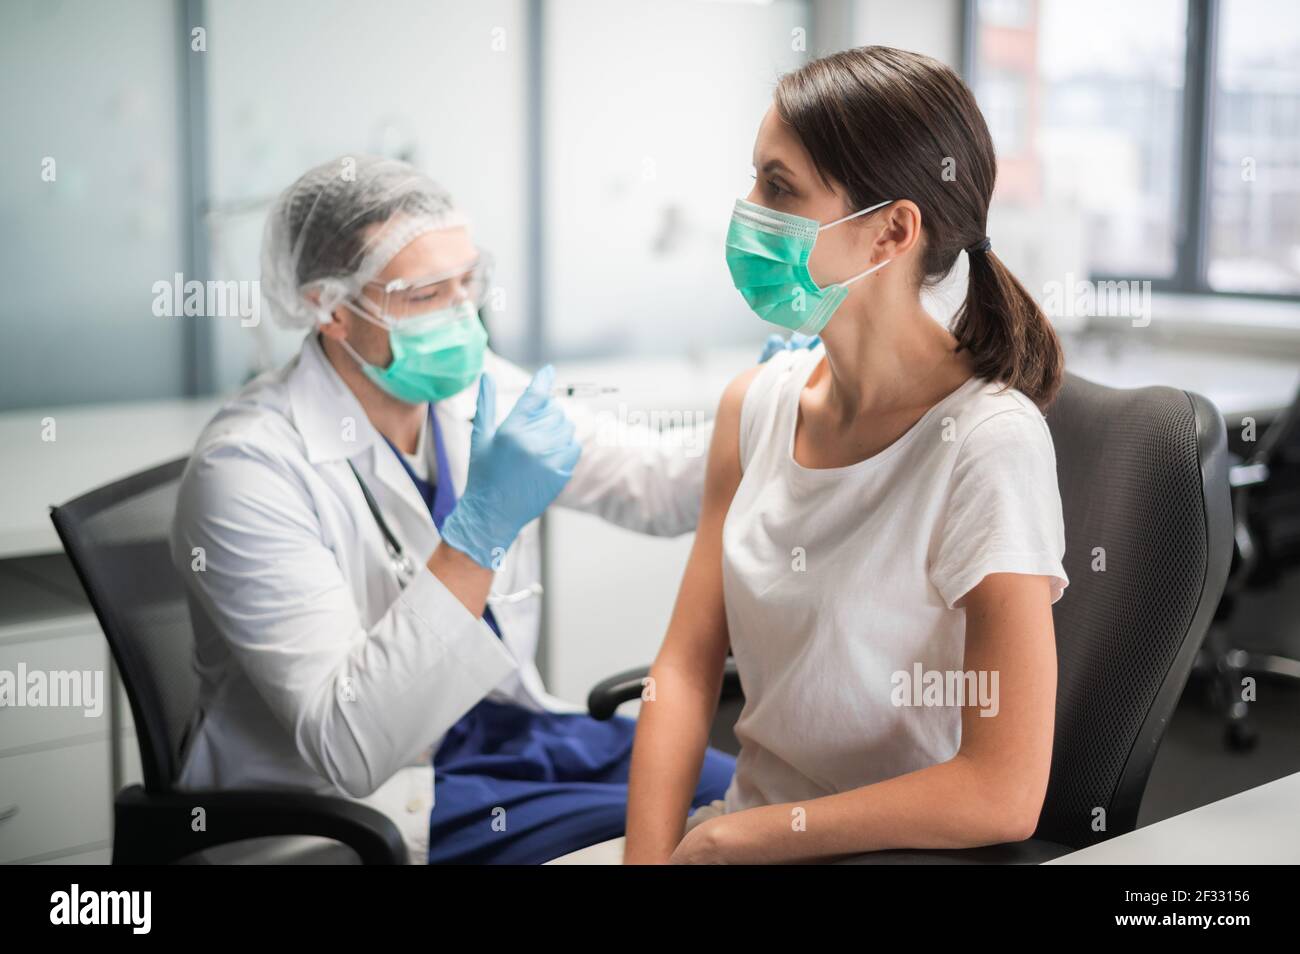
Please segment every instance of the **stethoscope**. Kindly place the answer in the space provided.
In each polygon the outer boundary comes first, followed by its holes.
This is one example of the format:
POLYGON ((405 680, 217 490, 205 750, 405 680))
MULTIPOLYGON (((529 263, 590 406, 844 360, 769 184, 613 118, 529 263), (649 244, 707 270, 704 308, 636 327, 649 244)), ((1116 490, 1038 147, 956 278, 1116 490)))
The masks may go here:
MULTIPOLYGON (((391 567, 399 581, 399 586, 403 589, 414 579, 418 571, 415 561, 407 554, 385 519, 371 491, 353 463, 349 459, 348 464, 360 488, 368 508, 384 539, 391 567)), ((515 604, 542 594, 543 588, 540 582, 534 582, 524 589, 506 594, 491 592, 486 601, 492 605, 506 605, 515 604)))

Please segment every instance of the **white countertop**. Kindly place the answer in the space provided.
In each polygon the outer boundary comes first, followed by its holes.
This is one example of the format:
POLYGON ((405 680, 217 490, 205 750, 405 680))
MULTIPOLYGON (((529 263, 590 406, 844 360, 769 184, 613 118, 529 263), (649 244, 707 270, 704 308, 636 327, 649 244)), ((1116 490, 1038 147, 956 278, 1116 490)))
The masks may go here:
POLYGON ((1289 864, 1300 864, 1300 772, 1049 861, 1048 864, 1289 864))
POLYGON ((1229 420, 1249 413, 1277 412, 1290 405, 1300 388, 1300 362, 1293 358, 1238 354, 1195 348, 1158 347, 1146 344, 1137 345, 1096 339, 1065 342, 1066 366, 1069 371, 1110 387, 1131 388, 1153 385, 1167 385, 1198 393, 1209 399, 1229 420))
POLYGON ((202 427, 221 403, 216 399, 205 399, 113 404, 0 413, 0 447, 4 447, 4 461, 0 476, 0 558, 60 551, 61 547, 48 514, 49 507, 69 500, 89 490, 132 473, 189 453, 202 427), (43 440, 46 418, 53 420, 54 441, 43 440))

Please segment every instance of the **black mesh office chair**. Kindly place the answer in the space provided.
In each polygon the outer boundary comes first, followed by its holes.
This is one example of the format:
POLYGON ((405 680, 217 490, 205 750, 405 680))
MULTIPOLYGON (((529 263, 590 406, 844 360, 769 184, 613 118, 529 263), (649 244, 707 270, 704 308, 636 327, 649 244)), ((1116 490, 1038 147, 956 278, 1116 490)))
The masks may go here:
POLYGON ((182 458, 115 482, 51 510, 51 518, 110 645, 132 709, 145 784, 125 787, 115 798, 113 864, 199 863, 314 864, 348 863, 405 864, 409 858, 402 837, 390 819, 372 808, 341 798, 285 791, 176 791, 183 733, 197 702, 197 678, 192 668, 193 635, 182 583, 171 562, 168 542, 179 481, 187 460, 182 458), (198 806, 206 812, 206 831, 193 831, 191 812, 198 806))
MULTIPOLYGON (((881 851, 853 857, 847 863, 1036 863, 1132 830, 1154 758, 1224 586, 1233 549, 1225 429, 1220 413, 1202 396, 1163 386, 1118 391, 1069 374, 1047 417, 1056 450, 1067 543, 1064 565, 1071 584, 1053 609, 1058 658, 1058 681, 1054 745, 1049 785, 1035 836, 1025 842, 954 851, 881 851), (1093 572, 1094 548, 1104 548, 1105 572, 1093 572), (1093 829, 1098 808, 1104 810, 1105 831, 1093 829)), ((645 670, 632 670, 600 683, 589 695, 589 709, 596 718, 607 718, 619 704, 639 697, 645 670)), ((725 739, 742 685, 729 661, 714 741, 725 739)))
POLYGON ((1214 680, 1216 700, 1224 713, 1226 744, 1237 750, 1251 749, 1258 740, 1258 729, 1250 717, 1249 704, 1242 699, 1243 677, 1257 675, 1294 683, 1300 682, 1300 660, 1283 654, 1233 646, 1228 630, 1240 598, 1247 592, 1273 588, 1300 564, 1300 392, 1289 407, 1265 428, 1253 454, 1230 457, 1229 482, 1232 488, 1234 531, 1234 552, 1229 580, 1200 660, 1200 668, 1214 680))

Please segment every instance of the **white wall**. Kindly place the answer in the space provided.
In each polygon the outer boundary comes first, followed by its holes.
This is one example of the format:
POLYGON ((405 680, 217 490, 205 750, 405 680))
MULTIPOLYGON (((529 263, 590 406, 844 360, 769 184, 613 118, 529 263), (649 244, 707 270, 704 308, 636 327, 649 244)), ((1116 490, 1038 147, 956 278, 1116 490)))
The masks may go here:
POLYGON ((963 0, 852 0, 852 38, 845 46, 882 45, 909 50, 931 56, 960 71, 961 65, 963 0))
MULTIPOLYGON (((662 642, 693 536, 668 539, 647 537, 611 526, 592 516, 553 508, 547 514, 547 592, 548 642, 542 663, 550 690, 580 705, 595 682, 622 670, 651 663, 662 642)), ((692 419, 712 417, 725 384, 757 360, 759 343, 686 358, 615 359, 587 362, 559 362, 557 369, 560 381, 583 381, 620 387, 618 393, 591 403, 596 412, 615 414, 620 403, 629 409, 665 409, 668 404, 692 419)), ((703 466, 708 447, 702 440, 681 448, 703 466)))
MULTIPOLYGON (((369 152, 407 157, 447 188, 471 217, 476 239, 495 255, 506 304, 492 330, 499 351, 516 350, 526 328, 525 175, 525 78, 526 48, 524 0, 486 0, 470 4, 446 0, 390 0, 370 8, 347 0, 280 0, 272 5, 251 0, 223 0, 208 4, 209 161, 212 203, 230 213, 219 217, 212 251, 216 278, 255 279, 265 206, 258 203, 275 195, 309 167, 341 155, 369 152)), ((242 328, 238 321, 215 323, 218 388, 226 390, 240 383, 251 371, 278 364, 295 351, 302 335, 277 332, 267 319, 257 328, 242 328)))

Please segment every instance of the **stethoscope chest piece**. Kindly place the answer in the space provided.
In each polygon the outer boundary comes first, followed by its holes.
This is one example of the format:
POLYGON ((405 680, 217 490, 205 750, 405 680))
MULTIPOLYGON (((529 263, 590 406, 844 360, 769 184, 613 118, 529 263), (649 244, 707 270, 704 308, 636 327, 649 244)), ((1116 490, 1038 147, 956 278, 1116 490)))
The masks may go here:
POLYGON ((404 589, 415 577, 418 571, 412 558, 406 553, 396 553, 390 550, 390 561, 394 572, 397 577, 400 589, 404 589))

